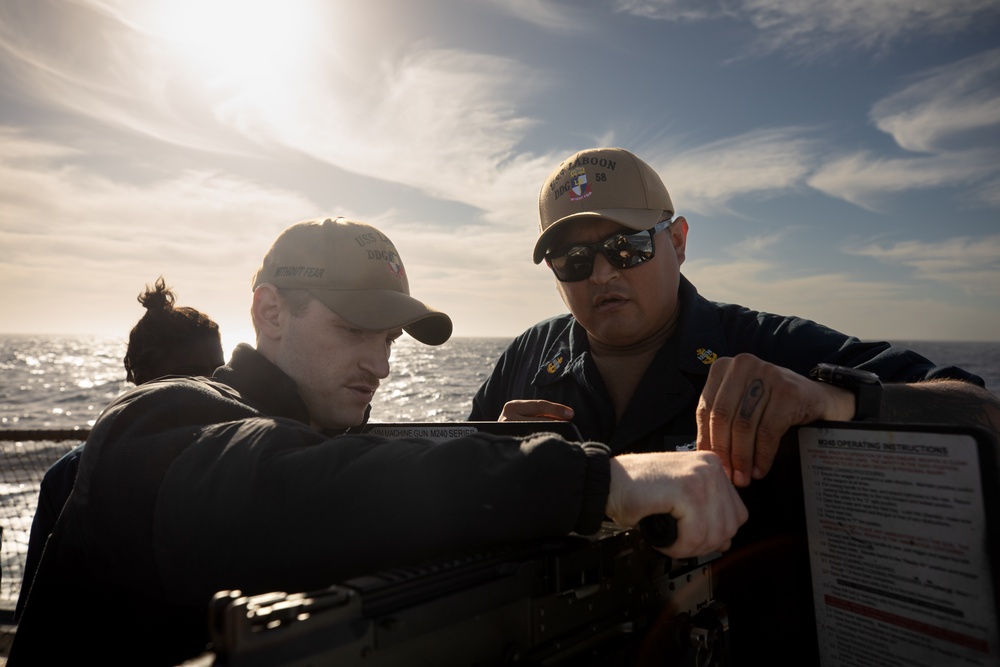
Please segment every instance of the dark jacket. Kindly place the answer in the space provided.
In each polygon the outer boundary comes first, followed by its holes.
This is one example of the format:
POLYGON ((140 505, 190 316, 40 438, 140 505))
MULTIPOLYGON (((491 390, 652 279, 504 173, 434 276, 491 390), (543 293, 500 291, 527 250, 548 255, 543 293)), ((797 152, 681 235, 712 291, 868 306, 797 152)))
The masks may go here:
POLYGON ((524 440, 481 433, 442 443, 351 434, 322 434, 307 426, 308 415, 292 381, 249 346, 239 346, 229 365, 217 370, 213 379, 179 378, 149 382, 116 399, 99 417, 83 450, 76 484, 47 544, 7 665, 52 664, 65 649, 80 663, 172 665, 206 650, 208 601, 218 590, 237 589, 247 593, 313 590, 358 575, 489 544, 595 530, 600 526, 609 485, 607 447, 594 444, 576 445, 544 433, 524 440))
POLYGON ((513 399, 543 399, 567 405, 576 411, 573 421, 584 438, 609 444, 613 454, 648 451, 668 451, 693 442, 696 435, 695 409, 713 360, 746 352, 805 376, 820 361, 874 371, 885 382, 910 382, 934 378, 960 379, 984 385, 983 379, 952 366, 940 367, 914 352, 881 342, 863 342, 806 319, 756 312, 741 306, 707 301, 682 275, 680 289, 680 311, 676 332, 657 352, 620 421, 616 425, 613 406, 590 353, 586 332, 569 313, 543 321, 518 336, 501 355, 492 373, 474 397, 469 420, 497 420, 506 402, 513 399))

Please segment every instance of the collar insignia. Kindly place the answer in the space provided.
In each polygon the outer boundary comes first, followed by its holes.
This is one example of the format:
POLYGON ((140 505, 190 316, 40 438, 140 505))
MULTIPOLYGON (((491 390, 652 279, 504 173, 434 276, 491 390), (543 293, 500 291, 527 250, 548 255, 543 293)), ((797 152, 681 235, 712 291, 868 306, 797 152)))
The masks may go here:
POLYGON ((717 360, 718 356, 716 353, 706 348, 698 348, 696 351, 697 359, 706 365, 711 365, 717 360))
POLYGON ((562 365, 564 358, 563 356, 558 356, 546 364, 546 369, 549 374, 553 374, 557 372, 562 365))

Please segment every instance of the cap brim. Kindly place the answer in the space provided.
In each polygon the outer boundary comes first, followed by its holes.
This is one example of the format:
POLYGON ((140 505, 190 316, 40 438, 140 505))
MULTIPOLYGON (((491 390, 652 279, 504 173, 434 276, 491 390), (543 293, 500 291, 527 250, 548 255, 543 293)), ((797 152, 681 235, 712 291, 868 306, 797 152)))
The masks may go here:
POLYGON ((637 231, 649 229, 662 219, 664 211, 660 210, 646 209, 624 208, 620 209, 608 209, 579 212, 562 218, 549 225, 542 233, 537 240, 533 252, 533 262, 538 265, 544 258, 545 252, 550 249, 551 240, 557 231, 564 229, 572 221, 584 219, 607 219, 637 231))
POLYGON ((417 340, 428 345, 440 345, 449 339, 454 329, 449 315, 428 307, 421 302, 401 292, 390 290, 309 290, 312 295, 339 316, 359 327, 376 331, 382 331, 400 327, 417 340))

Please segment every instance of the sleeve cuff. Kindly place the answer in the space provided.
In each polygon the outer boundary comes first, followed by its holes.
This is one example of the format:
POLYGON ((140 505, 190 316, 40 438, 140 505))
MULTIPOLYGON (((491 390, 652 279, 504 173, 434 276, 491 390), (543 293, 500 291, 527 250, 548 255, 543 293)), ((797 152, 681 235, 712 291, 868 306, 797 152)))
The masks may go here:
POLYGON ((587 443, 582 446, 587 456, 586 471, 581 508, 575 531, 581 534, 591 534, 596 532, 604 521, 606 505, 610 489, 610 451, 607 446, 599 443, 587 443))

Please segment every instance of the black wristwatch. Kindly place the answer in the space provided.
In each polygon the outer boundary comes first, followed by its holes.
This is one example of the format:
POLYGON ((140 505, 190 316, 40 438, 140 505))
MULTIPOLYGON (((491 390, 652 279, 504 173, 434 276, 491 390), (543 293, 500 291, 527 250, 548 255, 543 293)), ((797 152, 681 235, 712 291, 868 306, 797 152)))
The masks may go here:
POLYGON ((883 387, 878 376, 874 373, 853 368, 824 363, 819 363, 810 373, 810 377, 815 380, 850 389, 854 391, 856 399, 854 421, 878 421, 880 417, 883 387))

